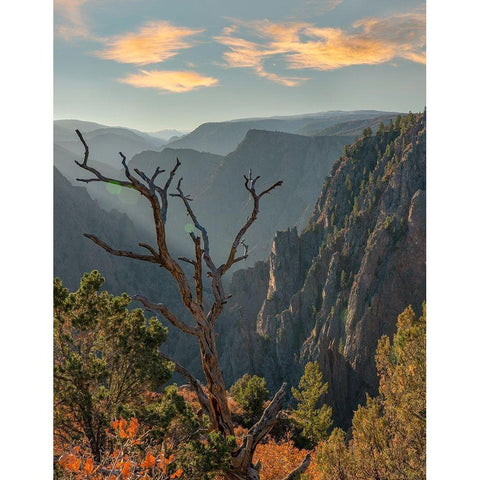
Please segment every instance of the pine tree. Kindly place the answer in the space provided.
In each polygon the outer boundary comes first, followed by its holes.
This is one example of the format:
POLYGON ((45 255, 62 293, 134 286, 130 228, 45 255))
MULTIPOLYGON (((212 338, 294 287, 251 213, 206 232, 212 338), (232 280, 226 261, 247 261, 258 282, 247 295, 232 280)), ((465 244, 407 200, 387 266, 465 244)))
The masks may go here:
POLYGON ((379 394, 376 398, 367 397, 366 405, 359 407, 353 417, 350 442, 346 446, 344 432, 334 430, 327 442, 318 445, 316 463, 319 480, 346 479, 365 480, 375 479, 382 480, 418 480, 426 478, 426 319, 425 308, 422 316, 417 320, 413 308, 409 307, 398 317, 397 331, 392 340, 385 336, 380 339, 376 355, 377 371, 380 377, 379 394))
POLYGON ((232 396, 240 405, 243 409, 245 413, 246 424, 249 425, 259 418, 262 413, 264 403, 269 397, 269 392, 267 388, 265 378, 259 377, 256 375, 245 374, 231 387, 230 392, 232 396))
POLYGON ((317 362, 308 362, 305 367, 304 374, 301 378, 299 384, 298 389, 292 387, 292 393, 298 404, 293 414, 294 418, 302 428, 302 435, 313 447, 318 441, 327 437, 328 431, 332 425, 332 408, 324 403, 320 408, 319 403, 320 398, 328 392, 328 383, 323 381, 323 375, 317 362))
POLYGON ((160 356, 158 348, 166 339, 167 331, 156 318, 146 319, 139 308, 130 312, 127 308, 132 301, 125 293, 117 297, 99 291, 105 279, 96 271, 84 275, 77 291, 70 294, 58 278, 54 282, 54 417, 56 434, 67 440, 86 436, 95 459, 99 461, 106 439, 105 429, 124 407, 138 405, 143 399, 145 391, 157 389, 169 379, 172 371, 171 365, 160 356))

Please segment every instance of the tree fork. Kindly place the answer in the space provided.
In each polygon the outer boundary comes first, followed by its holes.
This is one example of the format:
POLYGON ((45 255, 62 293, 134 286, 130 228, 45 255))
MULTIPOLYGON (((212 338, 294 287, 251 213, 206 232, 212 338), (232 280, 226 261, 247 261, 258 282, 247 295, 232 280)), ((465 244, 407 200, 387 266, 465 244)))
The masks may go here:
MULTIPOLYGON (((167 193, 181 162, 177 160, 164 185, 160 186, 155 182, 165 170, 158 167, 150 178, 138 169, 133 169, 138 178, 132 175, 127 164, 125 155, 119 152, 126 180, 107 177, 88 164, 89 148, 80 131, 75 131, 84 147, 84 162, 74 161, 78 166, 95 176, 91 178, 77 180, 85 183, 94 182, 111 183, 136 190, 150 202, 155 228, 156 248, 144 243, 139 243, 150 255, 115 249, 90 233, 84 235, 111 255, 131 258, 156 264, 168 271, 175 281, 183 302, 196 323, 195 327, 188 325, 174 315, 164 304, 155 303, 140 295, 134 297, 150 310, 160 312, 164 318, 185 333, 196 336, 199 343, 202 367, 206 380, 206 393, 199 381, 183 367, 162 353, 165 358, 173 363, 176 371, 188 380, 196 394, 204 412, 208 415, 215 430, 225 435, 233 435, 234 431, 231 412, 228 406, 226 389, 219 361, 215 338, 214 326, 230 296, 225 294, 222 279, 223 275, 236 263, 248 257, 248 247, 243 237, 257 218, 261 198, 283 184, 279 180, 260 193, 256 192, 255 186, 260 177, 253 177, 251 170, 246 177, 244 185, 253 202, 252 212, 234 238, 226 262, 217 267, 211 257, 208 233, 198 220, 191 206, 192 198, 181 190, 182 178, 177 182, 176 193, 167 193), (169 195, 181 199, 200 236, 190 235, 194 244, 195 260, 182 257, 178 259, 194 265, 195 299, 192 293, 185 272, 170 254, 166 241, 165 226, 167 219, 169 195), (204 262, 215 299, 207 312, 203 303, 203 289, 202 266, 204 262), (244 254, 237 257, 237 251, 240 245, 244 247, 244 254)), ((283 384, 263 413, 259 421, 251 427, 240 446, 233 452, 231 469, 223 475, 227 480, 259 480, 260 464, 254 465, 252 461, 256 446, 272 429, 282 408, 286 385, 283 384)), ((308 467, 309 459, 308 455, 300 466, 284 480, 293 480, 308 467)))

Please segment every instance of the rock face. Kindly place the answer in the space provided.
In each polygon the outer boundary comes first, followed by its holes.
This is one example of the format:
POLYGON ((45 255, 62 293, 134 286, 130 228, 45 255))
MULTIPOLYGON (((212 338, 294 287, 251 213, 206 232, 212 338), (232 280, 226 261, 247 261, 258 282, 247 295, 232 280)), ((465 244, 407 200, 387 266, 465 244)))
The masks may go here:
POLYGON ((244 187, 243 175, 247 174, 251 168, 254 175, 261 177, 257 185, 257 189, 265 188, 282 178, 284 183, 279 191, 264 197, 258 221, 254 223, 248 233, 249 261, 264 260, 268 255, 275 232, 295 225, 303 229, 307 223, 317 198, 321 185, 345 147, 355 139, 351 136, 310 137, 286 133, 255 130, 250 130, 235 151, 226 156, 212 174, 211 181, 196 203, 197 214, 203 219, 211 240, 212 251, 221 258, 226 255, 233 239, 243 224, 252 207, 249 194, 244 187))
POLYGON ((229 329, 234 332, 234 340, 224 342, 231 352, 245 352, 241 360, 225 373, 235 379, 246 371, 265 375, 271 388, 278 387, 282 380, 296 385, 307 361, 317 360, 329 385, 329 397, 337 424, 348 426, 353 411, 365 398, 365 393, 374 395, 378 387, 374 357, 379 338, 383 335, 393 336, 397 316, 410 304, 419 312, 425 297, 425 166, 426 145, 425 115, 410 115, 373 135, 369 133, 346 149, 345 153, 334 165, 325 183, 307 227, 299 236, 295 228, 276 234, 268 262, 259 263, 253 268, 234 274, 231 287, 236 299, 218 328, 228 336, 229 329), (248 341, 231 325, 237 321, 256 330, 256 335, 248 335, 248 341))

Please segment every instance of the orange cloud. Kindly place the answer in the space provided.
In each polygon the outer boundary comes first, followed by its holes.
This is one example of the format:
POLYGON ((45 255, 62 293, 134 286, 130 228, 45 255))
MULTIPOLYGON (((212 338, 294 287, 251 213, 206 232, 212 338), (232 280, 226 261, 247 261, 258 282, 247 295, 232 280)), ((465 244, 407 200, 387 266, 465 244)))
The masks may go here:
POLYGON ((126 77, 118 80, 122 82, 138 88, 154 88, 160 91, 180 93, 186 92, 201 88, 214 86, 218 83, 218 79, 212 77, 204 76, 192 71, 160 71, 156 70, 150 71, 141 70, 138 74, 131 74, 126 77))
POLYGON ((226 67, 243 68, 252 68, 258 75, 288 86, 294 86, 308 79, 296 77, 283 77, 274 73, 267 73, 264 66, 265 60, 279 55, 285 62, 287 69, 303 69, 332 70, 354 65, 371 65, 389 62, 396 58, 401 58, 418 63, 425 63, 425 13, 419 11, 385 18, 368 18, 356 21, 348 31, 337 28, 319 28, 308 22, 293 22, 275 23, 268 21, 237 22, 221 36, 214 38, 220 43, 230 48, 223 55, 226 67), (257 37, 258 41, 248 40, 237 35, 239 27, 251 35, 257 37))
POLYGON ((155 22, 151 22, 143 26, 138 32, 121 35, 105 40, 106 48, 94 53, 99 57, 105 59, 114 60, 121 63, 131 63, 139 65, 144 65, 163 62, 167 59, 177 55, 179 50, 188 48, 193 45, 185 40, 185 38, 203 32, 203 30, 197 30, 186 27, 178 27, 173 25, 166 21, 159 21, 155 22))
MULTIPOLYGON (((232 37, 228 35, 224 35, 214 38, 220 43, 229 47, 231 49, 224 53, 223 57, 226 62, 225 66, 237 68, 251 68, 256 72, 258 76, 263 77, 280 84, 287 86, 296 86, 309 79, 301 77, 287 77, 266 71, 263 64, 265 58, 275 55, 277 52, 268 50, 263 48, 257 43, 249 41, 244 39, 232 37)), ((224 32, 229 30, 224 28, 224 32)))

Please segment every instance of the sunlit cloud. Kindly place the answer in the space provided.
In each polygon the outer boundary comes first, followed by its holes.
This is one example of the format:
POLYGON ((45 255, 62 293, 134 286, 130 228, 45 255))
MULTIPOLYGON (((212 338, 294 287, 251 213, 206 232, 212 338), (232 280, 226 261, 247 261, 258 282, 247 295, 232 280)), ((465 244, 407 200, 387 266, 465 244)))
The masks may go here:
POLYGON ((136 32, 116 36, 105 40, 106 47, 102 50, 95 52, 98 57, 123 63, 130 63, 140 65, 144 65, 162 62, 178 54, 179 50, 190 48, 193 44, 185 39, 202 32, 205 30, 174 26, 167 21, 157 21, 155 22, 150 22, 142 27, 136 32))
POLYGON ((202 88, 214 86, 218 84, 218 79, 202 75, 192 71, 163 71, 153 70, 151 71, 141 70, 140 73, 131 74, 119 80, 120 82, 125 83, 138 88, 153 88, 163 92, 169 92, 182 93, 202 88))
POLYGON ((67 40, 71 40, 77 37, 82 37, 84 38, 91 37, 91 33, 82 11, 82 6, 91 0, 54 0, 54 8, 56 19, 55 31, 56 35, 60 36, 67 40))
POLYGON ((373 65, 389 62, 397 58, 425 64, 425 11, 417 11, 411 13, 396 15, 385 18, 365 18, 354 23, 350 29, 346 30, 338 28, 320 28, 309 22, 288 22, 274 23, 268 20, 258 21, 238 21, 220 35, 214 38, 229 49, 223 54, 224 66, 235 68, 251 68, 257 75, 288 86, 295 86, 308 79, 297 77, 287 77, 274 73, 266 72, 264 61, 278 55, 284 60, 287 69, 294 70, 306 69, 325 70, 333 70, 354 65, 373 65), (244 35, 238 34, 240 29, 244 35))
POLYGON ((240 38, 232 37, 228 35, 223 35, 214 38, 220 43, 229 47, 229 51, 225 52, 223 57, 226 62, 224 66, 236 68, 250 68, 254 70, 258 76, 263 77, 280 84, 291 87, 296 86, 309 79, 301 77, 282 76, 278 74, 266 71, 263 63, 266 58, 271 57, 279 52, 271 51, 264 48, 259 44, 240 38))

